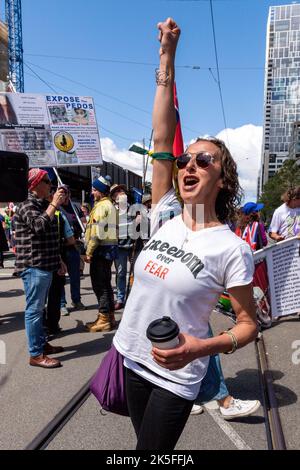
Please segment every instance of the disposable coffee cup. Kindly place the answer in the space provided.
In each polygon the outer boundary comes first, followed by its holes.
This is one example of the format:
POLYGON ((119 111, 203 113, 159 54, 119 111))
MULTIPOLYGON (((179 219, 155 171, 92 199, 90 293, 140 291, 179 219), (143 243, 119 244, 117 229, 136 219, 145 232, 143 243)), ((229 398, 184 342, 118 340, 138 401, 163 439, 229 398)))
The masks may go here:
POLYGON ((147 337, 151 342, 153 346, 160 349, 173 349, 179 344, 179 340, 178 336, 180 331, 177 323, 167 316, 162 317, 162 318, 155 320, 149 324, 146 333, 147 337))

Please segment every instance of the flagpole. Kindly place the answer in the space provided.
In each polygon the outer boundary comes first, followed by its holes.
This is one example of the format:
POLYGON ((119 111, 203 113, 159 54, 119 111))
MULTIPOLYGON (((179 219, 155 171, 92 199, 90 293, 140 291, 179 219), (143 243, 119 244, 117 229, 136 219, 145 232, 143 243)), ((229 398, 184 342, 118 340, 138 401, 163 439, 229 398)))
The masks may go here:
POLYGON ((152 129, 149 142, 149 146, 147 156, 145 168, 144 179, 143 188, 143 192, 144 192, 146 176, 147 172, 148 165, 149 159, 149 153, 151 149, 152 142, 153 136, 153 131, 154 133, 153 129, 152 129))

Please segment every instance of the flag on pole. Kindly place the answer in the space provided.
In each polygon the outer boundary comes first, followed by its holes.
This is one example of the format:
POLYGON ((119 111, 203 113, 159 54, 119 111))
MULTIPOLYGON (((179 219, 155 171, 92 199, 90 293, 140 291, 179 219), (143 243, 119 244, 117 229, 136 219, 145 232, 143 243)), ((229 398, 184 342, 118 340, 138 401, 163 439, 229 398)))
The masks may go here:
POLYGON ((173 153, 176 158, 184 152, 184 146, 181 128, 178 100, 177 95, 176 83, 174 81, 174 104, 176 112, 176 122, 177 120, 176 131, 175 136, 173 144, 173 153))

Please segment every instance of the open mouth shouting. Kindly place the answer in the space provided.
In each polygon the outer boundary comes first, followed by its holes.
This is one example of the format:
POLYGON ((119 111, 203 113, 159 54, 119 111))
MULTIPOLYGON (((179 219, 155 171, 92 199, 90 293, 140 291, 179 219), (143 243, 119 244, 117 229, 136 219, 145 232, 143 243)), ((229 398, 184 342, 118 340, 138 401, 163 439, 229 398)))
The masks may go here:
POLYGON ((193 191, 197 186, 200 180, 199 179, 196 175, 185 175, 183 179, 183 190, 186 191, 193 191))

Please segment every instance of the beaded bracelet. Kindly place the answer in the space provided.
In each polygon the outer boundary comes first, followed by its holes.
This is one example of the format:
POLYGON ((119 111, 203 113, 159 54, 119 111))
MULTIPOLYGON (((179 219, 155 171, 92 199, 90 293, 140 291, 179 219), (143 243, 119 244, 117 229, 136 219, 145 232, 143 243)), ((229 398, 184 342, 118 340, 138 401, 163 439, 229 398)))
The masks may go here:
POLYGON ((172 162, 176 160, 172 153, 168 152, 157 152, 152 154, 151 157, 156 160, 165 160, 170 161, 172 162))
POLYGON ((230 351, 226 352, 223 353, 226 354, 231 354, 235 352, 237 350, 238 346, 238 342, 236 336, 229 330, 228 330, 221 333, 220 334, 220 335, 224 334, 228 334, 230 336, 232 343, 232 349, 230 351))

